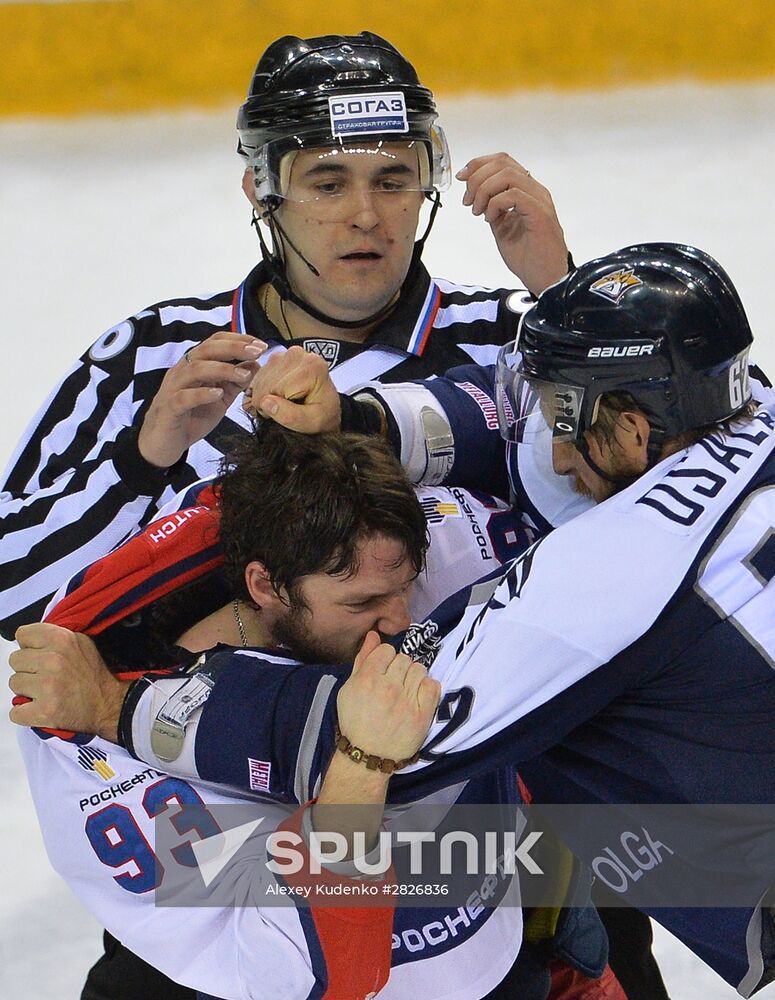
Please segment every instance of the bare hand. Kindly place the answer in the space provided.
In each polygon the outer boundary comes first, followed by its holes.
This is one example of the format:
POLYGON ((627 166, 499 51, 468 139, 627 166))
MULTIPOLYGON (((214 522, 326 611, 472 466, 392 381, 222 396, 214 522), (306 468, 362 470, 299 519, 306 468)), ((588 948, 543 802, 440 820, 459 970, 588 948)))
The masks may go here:
POLYGON ((289 429, 305 433, 320 433, 339 430, 341 423, 341 407, 337 391, 331 379, 328 366, 321 357, 312 354, 295 345, 285 352, 272 355, 260 369, 245 394, 246 398, 243 405, 247 412, 269 417, 289 429))
POLYGON ((234 400, 247 386, 258 368, 257 360, 266 348, 265 342, 242 334, 220 331, 191 349, 167 371, 145 417, 139 434, 138 445, 141 455, 151 464, 161 468, 168 468, 176 463, 190 446, 204 437, 217 426, 234 400))
POLYGON ((9 686, 14 693, 32 699, 29 703, 15 706, 8 715, 11 721, 20 725, 70 730, 96 734, 115 743, 120 712, 129 682, 120 681, 108 669, 90 638, 49 623, 38 623, 19 627, 15 638, 21 648, 10 654, 9 663, 14 672, 9 680, 9 686))
POLYGON ((525 168, 506 153, 495 153, 473 159, 455 176, 467 183, 463 204, 471 207, 474 215, 483 215, 491 228, 501 255, 508 268, 523 281, 526 287, 536 296, 567 273, 567 247, 551 196, 548 190, 535 180, 525 168))
POLYGON ((410 758, 421 746, 429 729, 439 702, 441 689, 438 682, 428 677, 427 670, 404 654, 398 653, 388 644, 380 644, 377 633, 369 632, 357 657, 350 677, 338 694, 337 706, 340 729, 350 742, 370 754, 395 760, 410 758))

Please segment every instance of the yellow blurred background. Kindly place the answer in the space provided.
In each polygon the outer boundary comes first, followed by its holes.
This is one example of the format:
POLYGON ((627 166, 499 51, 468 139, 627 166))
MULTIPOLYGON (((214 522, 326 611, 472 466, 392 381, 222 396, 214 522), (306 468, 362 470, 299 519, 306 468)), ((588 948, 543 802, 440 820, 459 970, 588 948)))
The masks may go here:
POLYGON ((542 88, 596 88, 675 80, 750 80, 775 76, 775 0, 509 0, 391 0, 329 0, 324 4, 276 2, 272 0, 53 0, 22 3, 0 0, 0 116, 53 115, 236 104, 244 94, 259 54, 270 41, 283 34, 355 33, 366 28, 386 36, 414 62, 422 80, 438 93, 503 92, 542 88))

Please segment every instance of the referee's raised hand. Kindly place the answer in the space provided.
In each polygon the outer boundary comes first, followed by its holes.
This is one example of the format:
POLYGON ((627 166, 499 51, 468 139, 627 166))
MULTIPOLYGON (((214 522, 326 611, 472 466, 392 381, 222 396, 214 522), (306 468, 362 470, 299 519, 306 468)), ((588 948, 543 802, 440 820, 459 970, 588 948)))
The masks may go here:
POLYGON ((139 451, 148 463, 161 468, 169 468, 177 462, 191 445, 204 437, 217 426, 234 400, 250 383, 258 368, 257 360, 266 348, 265 342, 243 334, 220 331, 186 352, 181 359, 168 370, 145 416, 138 438, 139 451))

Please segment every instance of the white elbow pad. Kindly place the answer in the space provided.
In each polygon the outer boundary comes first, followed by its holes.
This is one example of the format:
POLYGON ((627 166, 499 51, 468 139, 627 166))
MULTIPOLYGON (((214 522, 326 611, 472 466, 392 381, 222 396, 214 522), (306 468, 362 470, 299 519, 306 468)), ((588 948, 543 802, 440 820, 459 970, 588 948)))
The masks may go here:
POLYGON ((135 706, 132 716, 131 733, 134 753, 136 757, 165 771, 192 777, 197 776, 194 753, 196 730, 201 708, 209 696, 212 686, 211 678, 195 673, 191 678, 145 679, 148 685, 135 706))
POLYGON ((435 396, 422 386, 413 384, 402 384, 389 386, 378 386, 378 397, 391 414, 398 428, 401 442, 400 460, 411 482, 435 485, 443 482, 449 473, 454 461, 454 440, 451 427, 445 411, 435 396))

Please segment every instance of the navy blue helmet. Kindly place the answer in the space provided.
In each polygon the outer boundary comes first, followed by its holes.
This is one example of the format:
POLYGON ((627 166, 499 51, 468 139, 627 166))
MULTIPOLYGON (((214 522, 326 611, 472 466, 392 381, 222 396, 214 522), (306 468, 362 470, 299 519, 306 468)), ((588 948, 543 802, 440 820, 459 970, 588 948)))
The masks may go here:
POLYGON ((631 246, 584 264, 545 291, 521 320, 516 347, 505 348, 499 362, 499 393, 502 410, 507 410, 512 427, 517 426, 528 395, 535 401, 541 395, 541 408, 556 438, 579 443, 596 418, 600 397, 606 393, 629 393, 661 439, 728 419, 744 408, 751 398, 747 362, 752 333, 740 299, 726 272, 711 256, 693 247, 666 242, 631 246))

